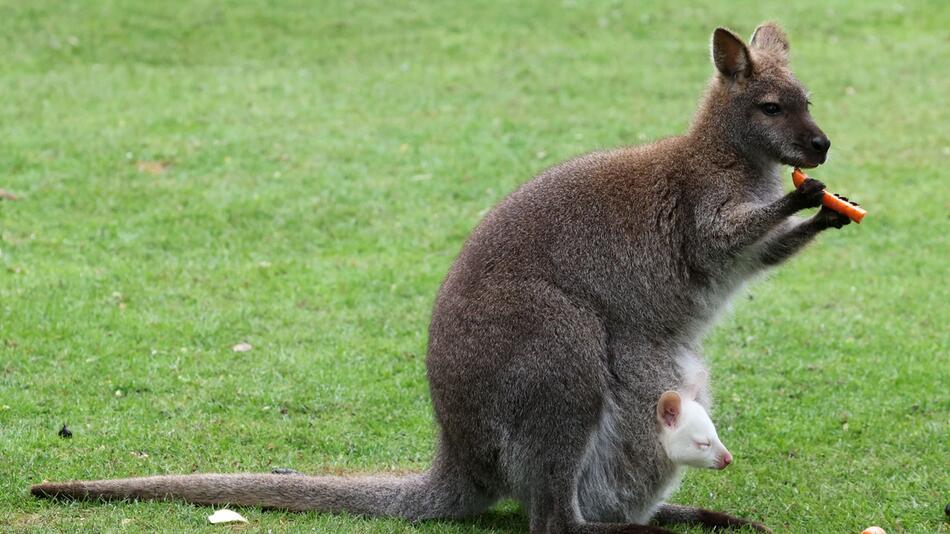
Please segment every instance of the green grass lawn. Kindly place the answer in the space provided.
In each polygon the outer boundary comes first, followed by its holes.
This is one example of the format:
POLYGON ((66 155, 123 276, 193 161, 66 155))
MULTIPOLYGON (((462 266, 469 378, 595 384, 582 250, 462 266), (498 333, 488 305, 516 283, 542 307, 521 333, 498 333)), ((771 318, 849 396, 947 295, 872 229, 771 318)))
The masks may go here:
POLYGON ((747 0, 700 8, 686 3, 489 2, 195 1, 0 1, 0 187, 20 198, 0 201, 0 531, 310 530, 340 532, 522 532, 528 524, 512 502, 470 522, 424 524, 242 509, 249 527, 211 527, 206 520, 211 508, 171 503, 52 503, 27 496, 30 482, 202 471, 266 471, 279 465, 306 472, 422 469, 429 462, 434 435, 423 365, 429 309, 438 285, 470 229, 496 201, 545 166, 593 149, 641 142, 683 132, 711 70, 707 42, 715 25, 728 25, 747 37, 760 20, 778 19, 791 35, 794 69, 813 92, 813 115, 834 142, 830 163, 813 173, 871 210, 864 224, 831 233, 743 296, 706 342, 718 402, 714 417, 737 462, 724 472, 691 472, 673 500, 758 518, 782 533, 855 533, 875 523, 892 534, 950 532, 942 510, 950 499, 950 370, 948 323, 950 112, 950 7, 941 0, 896 3, 849 0, 765 3, 747 0), (65 421, 75 434, 69 441, 56 436, 65 421), (248 353, 231 350, 242 341, 254 346, 248 353))

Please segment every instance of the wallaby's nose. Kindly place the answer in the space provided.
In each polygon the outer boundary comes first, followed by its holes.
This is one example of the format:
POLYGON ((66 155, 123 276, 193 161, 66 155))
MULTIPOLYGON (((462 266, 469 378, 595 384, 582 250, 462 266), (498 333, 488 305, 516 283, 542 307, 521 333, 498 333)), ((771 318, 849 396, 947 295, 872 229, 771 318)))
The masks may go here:
POLYGON ((723 469, 732 463, 733 459, 732 455, 728 451, 721 457, 721 461, 719 469, 723 469))
POLYGON ((812 147, 818 151, 823 153, 828 151, 831 145, 830 140, 824 135, 818 135, 820 136, 813 137, 811 141, 812 147))

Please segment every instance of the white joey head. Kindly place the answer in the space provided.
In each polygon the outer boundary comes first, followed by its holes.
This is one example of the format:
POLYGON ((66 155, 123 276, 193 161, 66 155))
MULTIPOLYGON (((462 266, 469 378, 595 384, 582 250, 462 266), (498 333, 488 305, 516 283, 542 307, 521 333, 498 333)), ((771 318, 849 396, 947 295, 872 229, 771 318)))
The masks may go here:
POLYGON ((706 410, 695 399, 698 388, 691 388, 683 394, 675 391, 667 391, 662 394, 657 404, 657 418, 661 427, 660 438, 663 447, 670 460, 677 465, 718 469, 723 469, 732 462, 732 456, 720 440, 715 427, 706 410))

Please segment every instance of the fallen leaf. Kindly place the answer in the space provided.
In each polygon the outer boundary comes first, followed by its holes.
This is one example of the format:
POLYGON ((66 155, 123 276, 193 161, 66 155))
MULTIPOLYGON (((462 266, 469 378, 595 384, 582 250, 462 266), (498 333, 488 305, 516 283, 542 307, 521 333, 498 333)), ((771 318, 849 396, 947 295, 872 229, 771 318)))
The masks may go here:
POLYGON ((238 513, 228 509, 221 509, 218 510, 208 517, 209 522, 213 524, 239 522, 247 523, 248 521, 238 513))
POLYGON ((0 199, 3 199, 13 201, 18 200, 18 196, 4 189, 0 189, 0 199))
POLYGON ((169 162, 163 161, 137 161, 137 171, 153 175, 158 175, 164 173, 170 165, 169 162))
POLYGON ((251 351, 253 346, 247 343, 243 342, 235 345, 232 347, 232 351, 241 353, 251 351))

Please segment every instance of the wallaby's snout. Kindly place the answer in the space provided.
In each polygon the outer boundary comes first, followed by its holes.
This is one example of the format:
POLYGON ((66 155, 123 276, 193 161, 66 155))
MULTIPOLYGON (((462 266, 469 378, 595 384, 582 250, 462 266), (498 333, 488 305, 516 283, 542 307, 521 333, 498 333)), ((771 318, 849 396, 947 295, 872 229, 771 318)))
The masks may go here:
POLYGON ((829 149, 831 145, 831 140, 824 134, 822 133, 813 137, 811 141, 811 147, 820 154, 820 163, 824 163, 829 149))
POLYGON ((727 451, 719 458, 719 465, 717 468, 721 470, 725 468, 732 463, 733 459, 731 452, 727 451))
POLYGON ((800 126, 791 128, 790 136, 796 136, 795 130, 798 130, 799 141, 789 143, 791 150, 780 145, 778 159, 783 163, 795 166, 810 168, 824 163, 831 145, 831 141, 817 125, 811 117, 806 107, 801 113, 800 126))
POLYGON ((780 151, 777 158, 780 162, 790 165, 806 168, 812 168, 824 163, 831 145, 830 140, 808 117, 812 127, 803 129, 800 135, 800 140, 789 143, 787 147, 780 144, 780 151))

